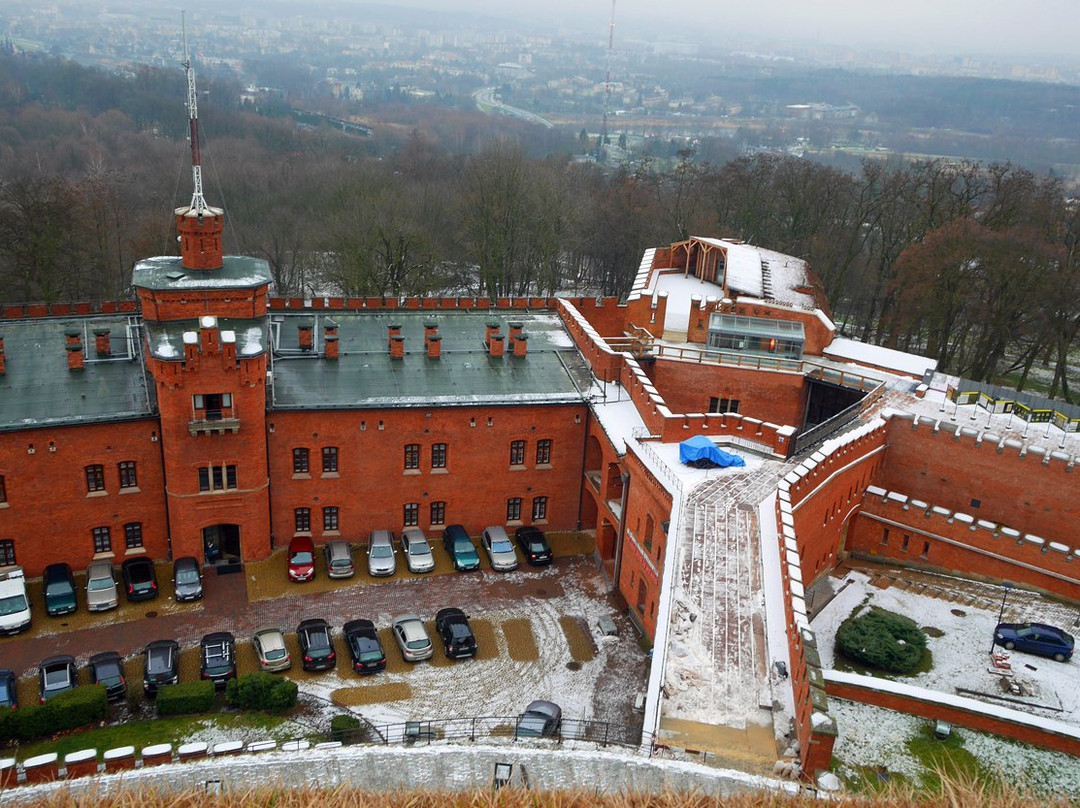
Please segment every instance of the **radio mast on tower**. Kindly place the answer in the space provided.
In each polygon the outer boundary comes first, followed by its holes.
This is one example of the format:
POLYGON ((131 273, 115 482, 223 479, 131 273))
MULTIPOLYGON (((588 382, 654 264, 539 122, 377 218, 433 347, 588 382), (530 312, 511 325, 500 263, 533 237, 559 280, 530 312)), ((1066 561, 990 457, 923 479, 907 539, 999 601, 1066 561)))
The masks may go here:
POLYGON ((608 137, 607 121, 611 103, 612 87, 611 76, 615 27, 615 0, 612 0, 609 28, 609 38, 607 52, 605 86, 605 95, 601 131, 597 142, 596 157, 598 161, 603 160, 608 137))
POLYGON ((183 66, 185 70, 187 85, 187 100, 186 105, 189 116, 189 138, 192 162, 193 190, 190 206, 191 211, 201 217, 209 210, 203 195, 198 123, 197 98, 195 75, 189 55, 186 34, 186 25, 185 12, 182 11, 182 26, 184 57, 183 66))

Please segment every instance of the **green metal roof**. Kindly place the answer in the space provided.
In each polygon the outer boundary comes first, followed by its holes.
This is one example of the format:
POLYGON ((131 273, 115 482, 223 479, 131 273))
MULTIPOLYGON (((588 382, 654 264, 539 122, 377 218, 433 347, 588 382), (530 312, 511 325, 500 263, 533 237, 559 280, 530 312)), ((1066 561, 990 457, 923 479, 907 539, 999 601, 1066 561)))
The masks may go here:
POLYGON ((351 312, 335 310, 332 315, 338 329, 339 359, 330 361, 320 356, 327 315, 274 314, 275 349, 273 367, 272 409, 291 409, 490 404, 559 403, 581 401, 592 377, 557 315, 549 313, 524 313, 517 311, 431 311, 351 312), (491 357, 484 344, 487 322, 498 322, 507 347, 504 357, 491 357), (526 357, 512 357, 508 324, 520 322, 528 338, 526 357), (441 358, 429 358, 424 340, 424 322, 437 322, 441 345, 441 358), (388 347, 389 325, 400 325, 405 349, 404 359, 392 359, 388 347), (307 355, 299 349, 298 325, 314 323, 315 350, 307 355))
MULTIPOLYGON (((138 352, 141 348, 137 331, 128 339, 129 318, 110 316, 73 319, 36 318, 21 320, 5 320, 0 326, 4 339, 6 372, 0 376, 0 431, 59 424, 124 420, 152 415, 155 411, 138 352), (85 359, 83 371, 68 370, 65 331, 76 330, 80 334, 85 359), (111 358, 100 359, 96 356, 94 330, 110 329, 111 358)), ((130 323, 138 324, 137 318, 131 318, 130 323)))
POLYGON ((271 283, 272 277, 268 264, 265 260, 252 257, 228 255, 224 256, 222 268, 212 270, 197 270, 184 268, 180 256, 162 256, 143 259, 136 263, 133 272, 133 284, 138 287, 156 290, 205 290, 235 288, 250 288, 271 283))

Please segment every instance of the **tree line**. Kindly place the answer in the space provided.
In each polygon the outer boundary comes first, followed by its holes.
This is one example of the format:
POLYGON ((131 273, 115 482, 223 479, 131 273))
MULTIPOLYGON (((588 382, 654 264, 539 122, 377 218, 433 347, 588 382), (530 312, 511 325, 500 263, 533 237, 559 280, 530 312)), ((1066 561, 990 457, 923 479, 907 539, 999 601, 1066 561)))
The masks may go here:
MULTIPOLYGON (((944 370, 991 382, 1012 374, 1024 386, 1036 364, 1053 367, 1050 395, 1069 397, 1069 360, 1080 326, 1076 286, 1078 208, 1059 181, 1006 164, 867 160, 853 173, 784 155, 758 154, 710 164, 688 147, 672 167, 618 168, 581 160, 519 123, 454 111, 454 121, 366 139, 347 136, 331 128, 300 129, 288 117, 266 118, 232 105, 219 90, 200 106, 208 136, 202 150, 208 202, 227 210, 226 250, 267 259, 279 293, 397 296, 442 293, 494 296, 555 293, 625 295, 645 249, 696 235, 737 238, 809 261, 842 334, 935 357, 944 370), (469 137, 446 139, 447 126, 469 137)), ((182 100, 182 80, 135 76, 108 97, 117 107, 65 103, 59 90, 33 92, 6 58, 0 63, 0 301, 109 299, 130 295, 130 268, 139 257, 177 253, 171 211, 191 197, 182 103, 134 103, 158 83, 182 100)))

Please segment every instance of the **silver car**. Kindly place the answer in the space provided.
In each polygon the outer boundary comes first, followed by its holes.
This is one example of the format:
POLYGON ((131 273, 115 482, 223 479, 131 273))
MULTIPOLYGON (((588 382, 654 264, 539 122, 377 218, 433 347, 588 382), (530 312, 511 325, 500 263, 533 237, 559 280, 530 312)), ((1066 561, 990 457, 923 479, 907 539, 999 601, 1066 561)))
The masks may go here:
POLYGON ((354 568, 350 544, 345 541, 336 540, 325 543, 324 548, 328 578, 346 578, 354 575, 354 568))
POLYGON ((499 571, 510 571, 518 568, 518 559, 513 546, 504 528, 500 526, 492 526, 485 529, 482 534, 481 542, 493 569, 499 571))
POLYGON ((377 530, 371 532, 368 549, 368 568, 369 574, 375 577, 381 577, 392 576, 396 571, 396 558, 393 541, 393 533, 388 530, 377 530))
POLYGON ((395 617, 392 623, 392 633, 400 648, 404 660, 410 662, 422 661, 431 658, 433 654, 433 645, 421 618, 414 614, 406 614, 395 617))
POLYGON ((90 563, 87 568, 86 575, 87 605, 88 611, 102 611, 116 608, 119 602, 117 582, 112 565, 106 560, 98 560, 90 563))
POLYGON ((432 571, 436 565, 430 545, 422 532, 417 528, 411 527, 404 530, 401 537, 402 549, 410 572, 421 573, 432 571))
POLYGON ((253 639, 253 646, 256 653, 260 669, 264 671, 273 672, 288 670, 291 666, 291 656, 287 648, 284 636, 280 629, 273 627, 264 627, 256 630, 253 639))

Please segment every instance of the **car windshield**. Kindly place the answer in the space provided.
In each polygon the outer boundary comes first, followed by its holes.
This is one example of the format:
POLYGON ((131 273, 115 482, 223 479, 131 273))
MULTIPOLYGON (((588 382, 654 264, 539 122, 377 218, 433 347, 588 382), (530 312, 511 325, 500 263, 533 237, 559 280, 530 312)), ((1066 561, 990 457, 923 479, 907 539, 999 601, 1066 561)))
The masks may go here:
POLYGON ((468 638, 470 634, 469 628, 463 623, 452 623, 450 626, 452 636, 456 639, 461 639, 468 638))
POLYGON ((359 659, 361 662, 378 661, 383 658, 383 654, 378 650, 372 650, 370 651, 366 651, 359 654, 359 659))
POLYGON ((70 681, 68 672, 65 666, 56 668, 45 670, 45 680, 46 686, 50 688, 65 685, 70 681))
POLYGON ((57 581, 48 585, 45 590, 47 595, 56 595, 69 594, 72 590, 71 585, 64 581, 57 581))
POLYGON ((170 668, 171 662, 171 655, 169 651, 163 649, 152 652, 148 663, 148 668, 149 672, 165 672, 170 668))
POLYGON ((418 639, 407 642, 407 646, 409 649, 416 650, 427 648, 430 644, 429 640, 425 639, 418 639))
POLYGON ((264 655, 265 659, 268 661, 275 661, 283 659, 286 655, 286 650, 282 648, 278 649, 267 650, 264 655))
POLYGON ((176 584, 192 584, 197 583, 199 579, 199 575, 197 570, 190 568, 183 568, 178 570, 176 576, 176 584))
POLYGON ((393 552, 392 548, 386 545, 375 545, 370 552, 372 558, 387 558, 392 556, 393 552))
POLYGON ((94 578, 88 581, 88 590, 93 591, 97 591, 109 589, 114 585, 114 581, 110 578, 106 577, 94 578))
POLYGON ((110 680, 115 680, 121 676, 121 671, 118 664, 114 661, 110 661, 97 665, 96 670, 96 674, 99 682, 110 680))
POLYGON ((313 557, 312 553, 305 551, 300 551, 293 554, 289 562, 296 565, 309 565, 313 563, 313 557))
POLYGON ((533 541, 529 542, 529 552, 542 552, 546 549, 543 543, 539 541, 533 541))
POLYGON ((463 553, 475 552, 475 548, 472 544, 471 540, 462 538, 454 542, 454 548, 456 552, 463 553))
POLYGON ((140 583, 150 582, 152 573, 152 567, 140 564, 129 567, 129 575, 133 582, 140 583))
POLYGON ((326 632, 321 630, 317 630, 308 633, 308 640, 309 650, 317 650, 329 648, 329 641, 326 632))
POLYGON ((347 558, 341 558, 339 559, 335 559, 331 562, 331 566, 335 568, 345 568, 351 566, 351 561, 347 558))
POLYGON ((17 613, 28 609, 26 597, 22 593, 5 598, 0 598, 0 616, 5 616, 17 613))
POLYGON ((429 555, 431 552, 430 547, 426 540, 417 539, 410 542, 409 547, 409 551, 410 555, 429 555))
POLYGON ((501 540, 492 543, 492 551, 497 553, 512 552, 512 547, 509 541, 501 540))

